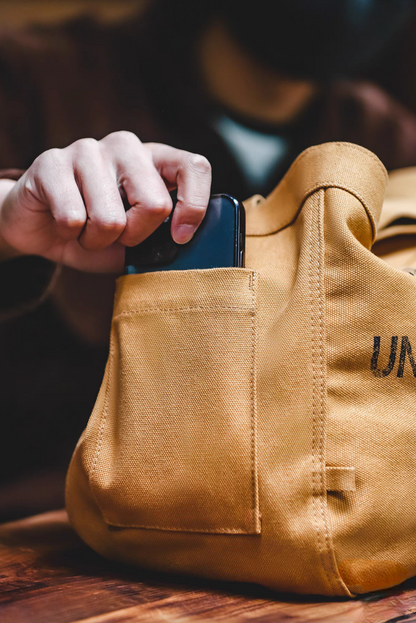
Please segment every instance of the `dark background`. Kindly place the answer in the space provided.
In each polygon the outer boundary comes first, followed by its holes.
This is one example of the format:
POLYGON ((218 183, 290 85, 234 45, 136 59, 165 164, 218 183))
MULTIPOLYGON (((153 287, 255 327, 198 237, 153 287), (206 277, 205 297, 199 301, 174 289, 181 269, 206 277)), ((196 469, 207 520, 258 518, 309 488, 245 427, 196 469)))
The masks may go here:
MULTIPOLYGON (((53 23, 72 18, 80 14, 87 13, 107 21, 122 19, 139 12, 145 4, 152 0, 0 0, 0 30, 8 30, 22 27, 33 22, 53 23)), ((375 63, 364 72, 361 77, 372 80, 404 104, 416 114, 416 16, 410 22, 389 47, 375 63)))
POLYGON ((32 21, 52 22, 57 21, 64 20, 86 11, 103 19, 109 20, 122 18, 138 10, 144 4, 144 0, 0 0, 0 8, 1 12, 0 19, 1 29, 21 26, 32 21))

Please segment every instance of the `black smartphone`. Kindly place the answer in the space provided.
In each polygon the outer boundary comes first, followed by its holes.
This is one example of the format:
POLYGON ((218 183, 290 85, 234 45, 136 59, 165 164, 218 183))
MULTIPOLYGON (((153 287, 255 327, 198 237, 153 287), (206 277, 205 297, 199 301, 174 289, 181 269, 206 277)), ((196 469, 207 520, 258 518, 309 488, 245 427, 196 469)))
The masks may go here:
POLYGON ((171 235, 171 224, 173 212, 159 227, 155 232, 139 245, 126 248, 125 274, 131 274, 158 271, 200 269, 223 267, 244 267, 245 241, 245 209, 241 202, 226 194, 220 194, 211 196, 204 219, 191 240, 185 244, 176 244, 171 235))

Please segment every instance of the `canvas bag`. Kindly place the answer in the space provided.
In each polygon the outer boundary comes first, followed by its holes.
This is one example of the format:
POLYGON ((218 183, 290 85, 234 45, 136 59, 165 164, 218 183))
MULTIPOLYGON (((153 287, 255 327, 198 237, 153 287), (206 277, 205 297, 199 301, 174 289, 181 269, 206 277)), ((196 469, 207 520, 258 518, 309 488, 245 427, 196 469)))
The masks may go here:
POLYGON ((398 268, 416 263, 416 170, 394 173, 380 220, 387 178, 383 164, 368 150, 346 143, 330 143, 310 148, 300 155, 277 188, 266 199, 254 197, 246 203, 247 221, 246 267, 127 275, 118 279, 107 368, 95 408, 73 455, 67 479, 67 508, 72 525, 87 544, 104 556, 152 569, 237 581, 255 582, 280 591, 348 596, 398 584, 416 572, 416 277, 398 268), (379 238, 386 260, 371 251, 380 219, 379 238))

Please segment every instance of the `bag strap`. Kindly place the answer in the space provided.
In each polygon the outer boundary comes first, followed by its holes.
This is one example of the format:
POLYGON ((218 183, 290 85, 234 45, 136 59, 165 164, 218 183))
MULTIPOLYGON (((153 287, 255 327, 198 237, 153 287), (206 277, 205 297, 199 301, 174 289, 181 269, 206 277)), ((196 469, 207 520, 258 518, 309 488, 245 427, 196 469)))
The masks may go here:
POLYGON ((301 209, 306 198, 319 189, 332 187, 343 189, 357 197, 365 208, 372 226, 373 242, 376 234, 376 225, 380 216, 387 182, 387 172, 380 160, 371 152, 364 148, 350 143, 334 142, 310 147, 298 156, 280 183, 266 199, 256 196, 245 202, 247 217, 247 235, 260 236, 271 234, 281 230, 292 222, 301 209))

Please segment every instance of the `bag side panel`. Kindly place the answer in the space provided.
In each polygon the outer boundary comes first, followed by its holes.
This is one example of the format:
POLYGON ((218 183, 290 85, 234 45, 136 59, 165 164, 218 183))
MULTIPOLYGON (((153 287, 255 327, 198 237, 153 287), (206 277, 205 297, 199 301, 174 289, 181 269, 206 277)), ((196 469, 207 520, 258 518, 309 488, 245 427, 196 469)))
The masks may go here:
POLYGON ((412 368, 410 348, 416 354, 416 324, 415 320, 416 278, 394 268, 373 254, 363 240, 363 233, 369 226, 363 207, 355 197, 334 189, 327 189, 327 201, 337 208, 326 212, 326 277, 328 361, 328 464, 351 466, 356 469, 356 491, 328 494, 336 554, 341 573, 352 592, 359 593, 386 588, 397 584, 416 573, 416 515, 414 501, 416 497, 416 391, 416 369, 412 368))

